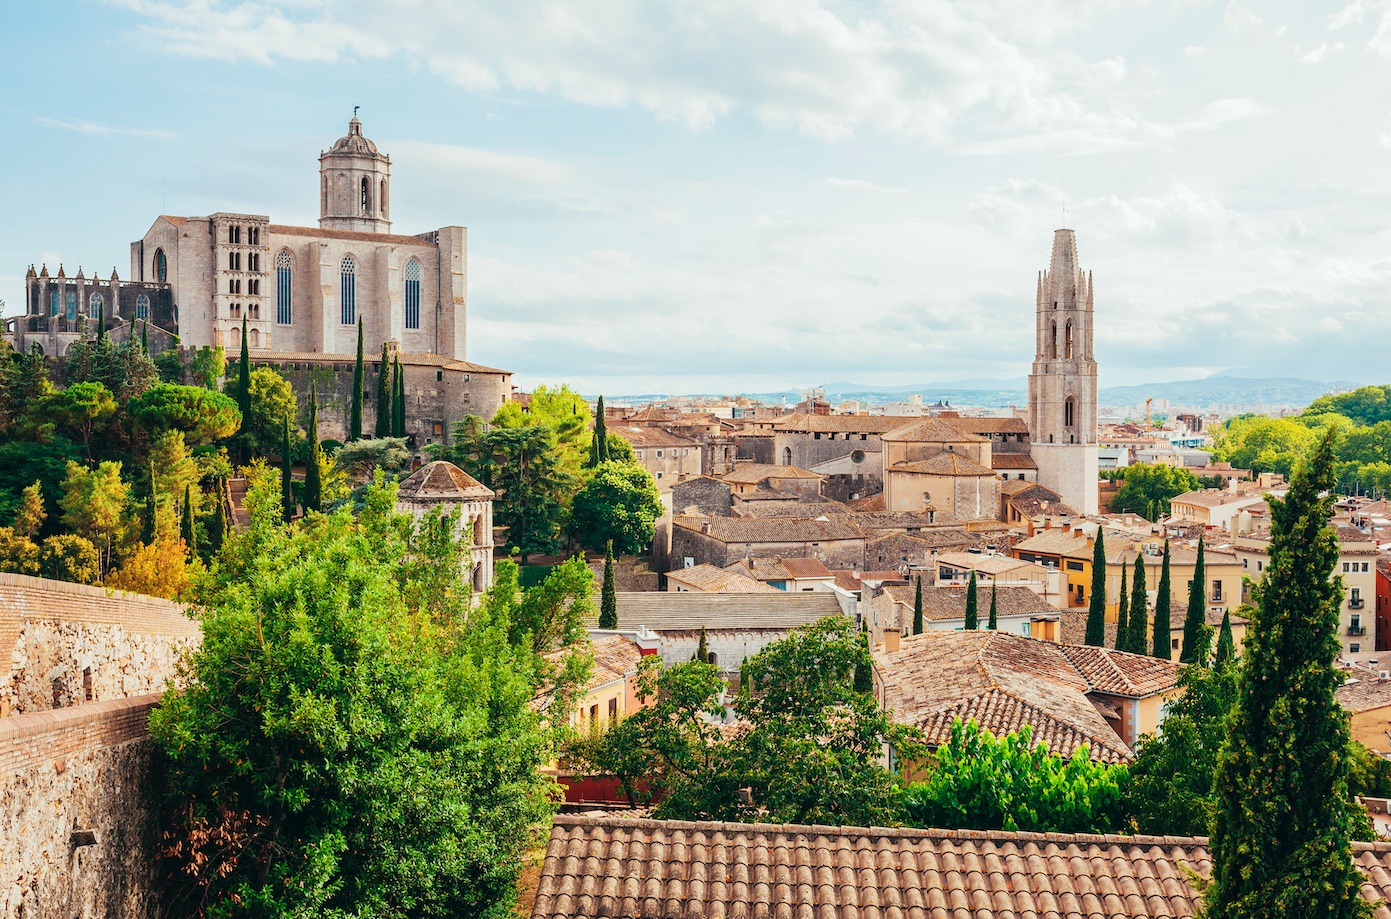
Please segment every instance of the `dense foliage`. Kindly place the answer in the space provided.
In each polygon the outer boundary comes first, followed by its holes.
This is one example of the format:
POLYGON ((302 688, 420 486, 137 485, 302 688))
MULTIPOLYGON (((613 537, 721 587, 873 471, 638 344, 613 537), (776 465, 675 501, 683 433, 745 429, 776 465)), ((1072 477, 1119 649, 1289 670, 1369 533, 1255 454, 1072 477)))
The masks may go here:
POLYGON ((1201 485, 1197 477, 1187 469, 1163 464, 1136 463, 1124 468, 1119 476, 1123 483, 1109 504, 1113 513, 1134 513, 1151 520, 1159 520, 1171 512, 1171 499, 1187 492, 1197 490, 1201 485))
POLYGON ((604 461, 590 471, 588 481, 573 498, 568 530, 582 546, 596 552, 611 542, 619 555, 644 553, 652 542, 656 519, 664 512, 654 478, 644 468, 633 463, 604 461))

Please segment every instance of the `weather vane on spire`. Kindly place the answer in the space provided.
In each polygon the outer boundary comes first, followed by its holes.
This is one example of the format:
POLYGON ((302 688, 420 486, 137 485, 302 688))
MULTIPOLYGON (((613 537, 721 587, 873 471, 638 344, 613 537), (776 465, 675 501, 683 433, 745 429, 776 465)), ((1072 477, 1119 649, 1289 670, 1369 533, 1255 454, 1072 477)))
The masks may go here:
POLYGON ((358 111, 360 107, 359 105, 354 105, 353 110, 353 117, 356 118, 358 111))

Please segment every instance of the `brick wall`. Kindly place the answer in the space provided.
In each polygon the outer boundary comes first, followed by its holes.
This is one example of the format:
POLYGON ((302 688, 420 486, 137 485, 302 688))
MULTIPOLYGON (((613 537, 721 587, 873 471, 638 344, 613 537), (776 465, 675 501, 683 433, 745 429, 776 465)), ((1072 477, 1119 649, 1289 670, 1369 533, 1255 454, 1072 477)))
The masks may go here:
POLYGON ((159 696, 148 695, 0 719, 0 918, 65 919, 72 916, 141 919, 160 915, 155 876, 158 833, 152 781, 153 744, 148 735, 148 717, 159 696), (95 830, 96 844, 73 847, 73 829, 95 830))

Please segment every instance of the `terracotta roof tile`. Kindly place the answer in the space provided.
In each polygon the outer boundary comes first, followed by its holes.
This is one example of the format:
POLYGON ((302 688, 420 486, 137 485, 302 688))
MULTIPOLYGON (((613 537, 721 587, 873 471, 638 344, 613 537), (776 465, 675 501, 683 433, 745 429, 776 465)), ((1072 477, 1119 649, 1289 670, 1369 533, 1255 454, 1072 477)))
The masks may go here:
POLYGON ((432 503, 444 501, 461 501, 495 497, 494 493, 458 467, 446 461, 436 461, 425 464, 398 485, 398 500, 415 503, 432 503))
POLYGON ((270 224, 266 228, 269 235, 283 235, 316 237, 401 245, 411 245, 436 248, 436 244, 425 238, 416 236, 364 232, 270 224))
POLYGON ((923 460, 899 462, 890 467, 891 471, 951 476, 984 477, 995 477, 995 472, 959 454, 943 452, 923 460))
POLYGON ((728 543, 793 543, 864 539, 864 532, 840 516, 825 520, 805 518, 684 517, 673 518, 673 526, 704 533, 708 524, 708 535, 718 541, 728 543))
POLYGON ((787 630, 816 621, 827 616, 842 615, 835 595, 830 591, 775 592, 738 594, 693 592, 621 592, 617 594, 618 616, 621 627, 626 629, 644 626, 658 632, 699 630, 703 625, 709 630, 787 630))
POLYGON ((677 581, 697 591, 704 592, 733 593, 764 593, 777 590, 737 571, 725 569, 706 564, 686 568, 676 569, 667 573, 667 581, 677 581))
POLYGON ((913 419, 899 417, 852 415, 817 415, 800 413, 776 421, 772 426, 773 430, 781 432, 834 433, 850 433, 881 434, 912 423, 913 419))
MULTIPOLYGON (((1057 616, 1059 611, 1026 586, 998 586, 996 593, 998 612, 1003 615, 1057 616)), ((929 620, 944 620, 965 619, 966 588, 931 585, 923 586, 924 616, 929 620)), ((885 591, 893 601, 906 609, 910 616, 915 603, 916 586, 886 586, 885 591)), ((989 613, 989 585, 978 591, 978 603, 983 622, 989 613)))
POLYGON ((700 447, 697 442, 676 435, 659 427, 650 427, 617 426, 606 429, 611 433, 618 435, 636 449, 660 447, 700 447))
POLYGON ((719 477, 723 481, 733 484, 743 484, 756 485, 770 478, 801 479, 823 479, 820 474, 793 466, 753 463, 743 463, 736 466, 735 470, 719 477))
POLYGON ((1025 434, 1029 433, 1028 425, 1025 419, 1013 417, 997 417, 975 418, 960 417, 947 419, 953 425, 965 431, 978 434, 1011 433, 1025 434))
POLYGON ((1023 470, 1038 469, 1037 464, 1030 454, 1008 453, 992 451, 991 460, 991 468, 996 469, 1023 470))
POLYGON ((882 491, 871 495, 851 501, 848 506, 852 509, 858 512, 877 512, 886 510, 885 498, 882 491))
POLYGON ((915 443, 986 443, 989 439, 970 432, 958 426, 951 420, 934 417, 929 417, 905 426, 897 428, 883 435, 882 440, 889 441, 915 443))
POLYGON ((781 562, 786 571, 795 579, 822 578, 828 579, 833 577, 832 572, 817 558, 783 558, 781 562))

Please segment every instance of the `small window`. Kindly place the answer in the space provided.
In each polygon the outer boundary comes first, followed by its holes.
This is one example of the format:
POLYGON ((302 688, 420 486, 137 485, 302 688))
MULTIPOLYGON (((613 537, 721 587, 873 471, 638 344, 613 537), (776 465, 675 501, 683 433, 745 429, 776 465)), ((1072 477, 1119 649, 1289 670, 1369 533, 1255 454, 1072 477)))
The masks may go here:
POLYGON ((1342 562, 1342 570, 1345 574, 1350 572, 1350 563, 1346 562, 1342 562))
POLYGON ((656 449, 656 457, 658 458, 662 458, 663 456, 663 450, 658 449, 657 451, 656 449))
POLYGON ((443 370, 436 370, 436 378, 437 382, 443 381, 443 370))
POLYGON ((1354 643, 1349 645, 1349 652, 1352 654, 1356 654, 1360 653, 1360 644, 1354 643))
POLYGON ((144 294, 139 294, 136 300, 136 318, 142 320, 148 320, 150 309, 150 301, 148 296, 144 294))
POLYGON ((443 424, 439 422, 435 422, 432 426, 432 433, 437 436, 442 435, 443 431, 443 424))
POLYGON ((618 699, 615 697, 609 699, 608 704, 608 710, 609 718, 612 719, 616 718, 618 711, 618 699))

